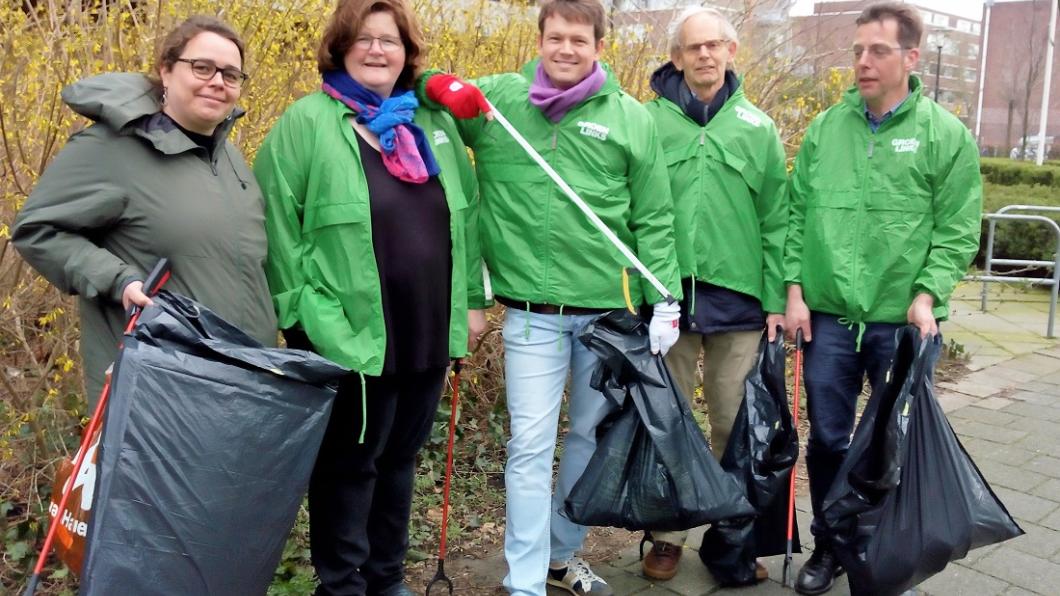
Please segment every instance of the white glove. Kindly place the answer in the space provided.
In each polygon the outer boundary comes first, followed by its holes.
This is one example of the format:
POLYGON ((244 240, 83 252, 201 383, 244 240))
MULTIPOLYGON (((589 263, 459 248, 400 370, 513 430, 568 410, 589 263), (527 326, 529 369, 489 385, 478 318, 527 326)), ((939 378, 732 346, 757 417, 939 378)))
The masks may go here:
POLYGON ((665 355, 672 346, 678 341, 679 332, 680 305, 676 301, 671 304, 660 302, 654 305, 653 315, 649 325, 649 332, 650 346, 652 353, 665 355))

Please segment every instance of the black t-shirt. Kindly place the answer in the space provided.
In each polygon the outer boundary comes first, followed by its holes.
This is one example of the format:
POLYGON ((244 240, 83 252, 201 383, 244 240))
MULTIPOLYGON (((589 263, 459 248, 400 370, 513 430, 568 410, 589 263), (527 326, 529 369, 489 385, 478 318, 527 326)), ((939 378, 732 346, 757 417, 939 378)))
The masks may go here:
POLYGON ((363 166, 370 196, 372 240, 380 278, 387 344, 383 374, 418 371, 446 366, 449 360, 448 345, 450 316, 451 262, 450 214, 443 189, 437 177, 431 177, 426 183, 418 184, 401 181, 387 171, 380 153, 357 134, 363 166))
POLYGON ((189 130, 182 126, 170 117, 170 121, 188 137, 192 142, 206 150, 207 154, 211 155, 216 144, 216 140, 214 136, 194 132, 189 130))

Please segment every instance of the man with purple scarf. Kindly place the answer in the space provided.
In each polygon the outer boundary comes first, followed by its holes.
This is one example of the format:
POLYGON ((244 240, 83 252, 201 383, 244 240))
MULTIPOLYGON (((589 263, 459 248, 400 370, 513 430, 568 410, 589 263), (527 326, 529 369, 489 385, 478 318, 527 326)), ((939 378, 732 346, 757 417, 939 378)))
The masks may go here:
MULTIPOLYGON (((626 260, 500 126, 478 115, 489 108, 477 88, 450 75, 434 74, 424 83, 425 102, 445 105, 456 117, 464 142, 474 150, 481 197, 478 213, 481 245, 497 301, 507 306, 504 328, 506 388, 511 427, 505 478, 507 501, 505 555, 510 570, 503 583, 512 594, 543 596, 547 582, 577 595, 613 593, 577 554, 588 530, 560 514, 565 499, 595 451, 595 427, 612 410, 605 398, 590 387, 590 377, 599 362, 576 337, 598 314, 625 306, 621 275, 626 260), (552 491, 552 468, 565 382, 570 373, 569 430, 565 438, 556 489, 552 491)), ((603 48, 604 10, 597 0, 553 0, 543 5, 539 16, 539 57, 521 72, 487 76, 474 83, 594 211, 672 292, 679 289, 670 191, 654 123, 643 106, 621 90, 614 75, 598 59, 603 48)), ((655 305, 649 328, 653 351, 665 353, 677 339, 678 304, 669 305, 647 281, 639 278, 628 288, 632 305, 655 305)))

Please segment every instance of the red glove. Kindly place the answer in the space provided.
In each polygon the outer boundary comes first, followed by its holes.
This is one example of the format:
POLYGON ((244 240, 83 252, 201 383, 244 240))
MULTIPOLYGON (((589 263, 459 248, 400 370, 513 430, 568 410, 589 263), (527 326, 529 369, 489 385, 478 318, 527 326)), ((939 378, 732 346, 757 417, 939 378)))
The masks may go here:
POLYGON ((431 100, 448 108, 452 115, 460 119, 470 119, 490 111, 489 105, 482 93, 477 87, 460 79, 452 74, 435 74, 428 79, 425 86, 426 95, 431 100))

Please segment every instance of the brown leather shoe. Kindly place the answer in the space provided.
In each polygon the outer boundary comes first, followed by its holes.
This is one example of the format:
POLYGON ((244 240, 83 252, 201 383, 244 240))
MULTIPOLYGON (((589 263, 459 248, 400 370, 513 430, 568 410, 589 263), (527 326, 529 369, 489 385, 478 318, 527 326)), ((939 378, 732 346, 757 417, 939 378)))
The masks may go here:
POLYGON ((669 580, 676 575, 683 547, 663 541, 654 541, 651 549, 642 562, 643 573, 646 577, 658 580, 669 580))
POLYGON ((758 561, 756 559, 755 564, 755 581, 760 582, 769 579, 769 573, 767 568, 758 561))

